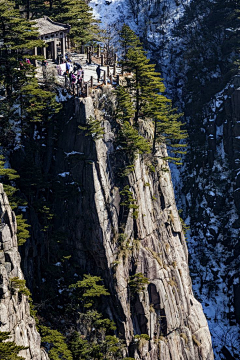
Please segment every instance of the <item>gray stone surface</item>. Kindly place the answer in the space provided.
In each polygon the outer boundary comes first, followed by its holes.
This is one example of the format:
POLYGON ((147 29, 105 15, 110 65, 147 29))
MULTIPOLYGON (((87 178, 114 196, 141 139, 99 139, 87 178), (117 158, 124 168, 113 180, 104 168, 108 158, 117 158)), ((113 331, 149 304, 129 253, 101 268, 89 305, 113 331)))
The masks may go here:
MULTIPOLYGON (((119 330, 124 336, 129 347, 129 354, 137 360, 148 360, 213 359, 211 340, 207 322, 200 304, 193 296, 191 280, 189 275, 187 247, 175 202, 170 172, 167 163, 160 158, 166 155, 166 148, 159 148, 159 156, 155 173, 150 172, 147 158, 137 157, 135 163, 135 169, 128 177, 128 183, 138 206, 139 215, 136 221, 132 215, 132 209, 128 210, 124 224, 122 224, 120 187, 115 168, 119 157, 114 144, 114 130, 111 125, 111 117, 106 112, 107 94, 103 88, 103 93, 96 94, 95 107, 90 97, 86 99, 75 99, 75 116, 66 124, 59 142, 56 156, 57 172, 69 171, 70 180, 81 184, 79 194, 69 203, 62 204, 59 198, 54 206, 59 211, 55 225, 70 230, 69 237, 74 248, 75 259, 85 272, 95 272, 102 276, 111 294, 111 298, 106 300, 109 314, 116 322, 119 330), (93 114, 101 120, 106 132, 103 139, 95 141, 79 133, 77 128, 79 123, 83 124, 93 114), (142 272, 149 280, 149 285, 130 302, 128 280, 133 271, 137 273, 142 272), (135 334, 149 334, 150 341, 142 340, 138 342, 133 339, 135 334), (120 233, 124 233, 126 237, 125 243, 120 247, 117 240, 120 233), (66 153, 73 152, 84 154, 70 161, 66 153), (105 98, 106 102, 101 114, 101 101, 105 98)), ((147 130, 151 133, 151 124, 147 130)))
POLYGON ((17 277, 20 279, 24 279, 20 264, 20 256, 18 252, 16 230, 17 232, 17 227, 15 215, 10 206, 2 184, 0 184, 0 213, 1 217, 0 232, 0 331, 11 332, 11 340, 15 342, 18 345, 22 345, 28 347, 28 349, 20 352, 19 355, 20 355, 27 360, 48 360, 48 356, 44 350, 40 348, 40 336, 36 329, 35 321, 30 315, 30 309, 28 299, 25 295, 18 294, 18 291, 11 291, 11 279, 17 277))

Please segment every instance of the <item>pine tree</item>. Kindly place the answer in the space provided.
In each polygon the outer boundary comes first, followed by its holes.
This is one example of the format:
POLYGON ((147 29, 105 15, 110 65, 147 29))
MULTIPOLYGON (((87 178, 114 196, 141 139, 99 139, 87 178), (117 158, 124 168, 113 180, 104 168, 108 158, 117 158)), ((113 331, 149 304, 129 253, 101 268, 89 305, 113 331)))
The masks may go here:
POLYGON ((76 332, 73 335, 70 344, 70 348, 72 352, 73 356, 73 360, 86 359, 112 359, 116 356, 121 358, 122 348, 122 341, 115 336, 107 334, 117 329, 114 322, 109 319, 103 319, 102 315, 96 311, 91 310, 84 314, 80 313, 79 321, 84 329, 87 329, 87 335, 85 330, 84 331, 85 335, 83 336, 76 332))
POLYGON ((24 244, 29 237, 30 239, 30 234, 28 230, 28 227, 29 229, 30 225, 26 223, 27 220, 23 218, 23 214, 21 214, 16 216, 17 226, 17 234, 18 246, 20 246, 24 244))
MULTIPOLYGON (((20 204, 20 199, 15 196, 16 191, 17 193, 17 189, 16 187, 12 185, 12 181, 17 179, 20 177, 19 176, 16 170, 6 167, 6 164, 5 159, 3 155, 0 155, 0 176, 1 182, 3 182, 4 191, 5 191, 8 197, 9 203, 12 209, 16 209, 20 204)), ((17 226, 17 234, 18 244, 19 246, 23 245, 30 236, 28 229, 31 226, 26 223, 26 219, 24 219, 22 214, 16 216, 17 226)))
POLYGON ((55 93, 42 89, 39 86, 36 78, 34 76, 30 81, 23 84, 20 90, 21 112, 22 110, 21 118, 22 122, 26 123, 33 122, 41 122, 49 120, 53 114, 58 113, 61 108, 60 104, 56 102, 55 93))
POLYGON ((130 159, 129 159, 131 163, 134 161, 136 154, 146 154, 151 152, 150 144, 148 140, 141 135, 139 134, 138 130, 133 127, 132 127, 130 123, 126 121, 124 121, 124 122, 121 126, 118 136, 118 140, 117 141, 118 143, 124 151, 128 154, 130 159))
POLYGON ((16 170, 6 167, 6 163, 5 158, 3 155, 0 155, 0 176, 5 177, 9 180, 14 180, 20 177, 18 175, 16 170))
POLYGON ((12 181, 13 181, 19 178, 19 176, 16 170, 9 168, 6 164, 5 158, 1 153, 0 158, 0 177, 1 181, 3 184, 4 191, 5 191, 8 197, 9 202, 13 210, 14 209, 18 206, 18 204, 17 200, 14 195, 17 190, 17 189, 14 185, 13 187, 12 181))
POLYGON ((44 344, 48 352, 49 359, 52 360, 56 360, 60 359, 65 360, 72 360, 72 354, 70 350, 68 348, 65 337, 58 331, 50 328, 46 326, 40 325, 39 328, 41 336, 42 343, 44 344))
MULTIPOLYGON (((53 114, 59 112, 60 105, 55 101, 55 94, 40 88, 36 79, 34 66, 26 63, 24 59, 26 51, 32 51, 35 46, 42 46, 43 42, 37 39, 38 33, 28 20, 21 18, 19 11, 14 8, 14 2, 0 0, 0 38, 2 41, 0 56, 1 67, 0 68, 0 83, 5 88, 6 98, 0 102, 0 108, 2 115, 0 121, 0 125, 2 129, 2 134, 11 134, 9 118, 13 124, 19 121, 22 134, 28 128, 30 122, 40 122, 48 120, 53 114)), ((28 54, 27 57, 35 60, 36 56, 28 54)))
POLYGON ((129 49, 131 48, 135 48, 142 45, 141 44, 140 41, 136 34, 134 32, 128 25, 124 24, 123 25, 121 30, 119 33, 121 50, 123 51, 123 59, 126 60, 126 56, 129 49))
MULTIPOLYGON (((153 119, 154 125, 154 133, 152 150, 152 154, 155 155, 156 149, 156 143, 162 143, 166 144, 169 150, 174 154, 186 154, 183 150, 186 146, 186 144, 180 141, 187 138, 187 134, 186 130, 182 129, 183 124, 179 120, 183 114, 177 112, 177 109, 173 109, 171 100, 160 94, 154 94, 153 92, 151 101, 148 101, 145 111, 148 116, 153 119)), ((178 165, 180 165, 180 158, 170 157, 168 159, 173 161, 178 165)))
MULTIPOLYGON (((26 80, 26 74, 32 69, 31 65, 26 64, 24 60, 24 52, 27 50, 31 50, 38 46, 42 46, 42 41, 37 39, 38 34, 30 22, 20 16, 20 14, 18 10, 14 8, 14 2, 6 0, 0 0, 0 35, 1 43, 0 60, 1 64, 0 71, 0 82, 5 87, 7 96, 9 96, 21 86, 22 82, 26 80)), ((35 59, 35 56, 28 54, 27 57, 31 59, 35 59)))
POLYGON ((85 359, 89 359, 91 355, 92 349, 88 341, 79 336, 79 332, 75 332, 73 336, 70 344, 70 348, 72 352, 73 356, 73 360, 85 359))
POLYGON ((135 294, 145 290, 147 285, 149 284, 149 281, 147 277, 146 277, 141 273, 137 273, 131 276, 130 277, 128 284, 133 295, 134 294, 135 294))
POLYGON ((22 279, 17 278, 19 277, 15 277, 10 279, 11 290, 12 290, 14 294, 16 291, 26 296, 31 296, 31 294, 29 290, 26 286, 26 280, 22 279))
POLYGON ((141 135, 139 134, 137 129, 133 128, 131 124, 133 116, 135 113, 134 106, 129 93, 122 86, 118 86, 115 92, 117 101, 116 112, 116 119, 119 123, 120 129, 118 133, 117 142, 120 146, 122 150, 128 154, 131 163, 134 161, 136 154, 150 153, 150 145, 147 139, 146 139, 141 135))
POLYGON ((130 122, 135 112, 134 108, 133 103, 131 100, 130 94, 121 86, 118 86, 115 92, 117 101, 116 112, 116 119, 122 123, 126 121, 130 122))
POLYGON ((71 27, 69 36, 72 42, 72 45, 78 48, 82 45, 87 43, 97 37, 98 29, 96 25, 98 21, 93 18, 92 12, 91 8, 87 5, 85 1, 81 0, 61 0, 53 5, 53 13, 52 11, 53 18, 60 22, 64 23, 68 23, 71 27))
POLYGON ((28 349, 26 348, 28 347, 20 346, 16 345, 14 342, 10 341, 8 341, 10 336, 10 332, 0 332, 0 360, 24 360, 24 358, 20 356, 18 356, 18 353, 22 350, 28 349))
MULTIPOLYGON (((128 99, 133 103, 135 109, 134 120, 135 129, 138 129, 139 119, 143 120, 147 119, 152 120, 154 127, 154 132, 152 150, 154 156, 156 152, 156 143, 165 143, 171 150, 174 154, 181 154, 186 153, 181 149, 187 145, 181 143, 181 140, 187 137, 186 131, 182 129, 182 124, 179 118, 183 115, 177 113, 177 109, 172 109, 172 105, 171 100, 164 95, 165 89, 164 83, 159 73, 155 71, 155 65, 150 63, 150 59, 147 59, 146 54, 140 42, 136 40, 136 35, 125 24, 122 31, 123 37, 123 42, 127 51, 123 59, 123 63, 127 70, 131 72, 132 76, 128 82, 127 89, 129 93, 128 99)), ((123 91, 119 89, 120 105, 120 115, 122 110, 121 107, 128 95, 123 95, 123 91)), ((178 164, 180 159, 175 157, 170 156, 166 159, 173 161, 178 164)), ((131 109, 128 103, 126 109, 131 109)))
POLYGON ((88 275, 85 274, 82 281, 79 281, 75 284, 70 285, 70 288, 75 290, 77 293, 77 298, 83 303, 83 307, 85 308, 89 308, 93 306, 96 298, 98 298, 103 295, 105 296, 110 295, 103 285, 97 284, 99 282, 103 280, 100 277, 88 275))
POLYGON ((136 48, 130 48, 127 53, 126 59, 126 63, 127 69, 133 73, 133 76, 131 80, 131 92, 135 99, 135 126, 138 127, 138 122, 140 117, 144 117, 146 115, 145 110, 145 106, 148 106, 148 104, 150 97, 153 94, 163 93, 165 91, 165 87, 163 83, 163 79, 160 78, 160 74, 155 71, 155 65, 149 64, 150 60, 146 56, 145 52, 141 46, 136 48))
POLYGON ((47 1, 39 0, 15 0, 16 8, 20 10, 21 14, 28 19, 34 19, 39 18, 45 15, 49 16, 51 13, 52 6, 54 0, 47 1))

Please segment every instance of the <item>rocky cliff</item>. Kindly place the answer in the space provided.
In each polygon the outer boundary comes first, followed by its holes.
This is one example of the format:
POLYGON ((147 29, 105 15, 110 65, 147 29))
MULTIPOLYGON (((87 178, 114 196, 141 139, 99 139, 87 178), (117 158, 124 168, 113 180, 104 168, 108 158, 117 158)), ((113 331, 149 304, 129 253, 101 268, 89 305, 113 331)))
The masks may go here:
MULTIPOLYGON (((64 188, 70 190, 73 185, 77 183, 77 190, 72 197, 66 197, 64 201, 59 197, 54 199, 55 228, 64 233, 68 249, 71 254, 70 267, 82 272, 100 275, 111 293, 111 298, 106 300, 104 311, 116 322, 119 334, 126 339, 129 355, 137 359, 151 360, 160 359, 213 359, 211 339, 207 323, 200 304, 193 296, 191 281, 189 274, 187 247, 175 202, 170 172, 167 163, 160 159, 166 155, 166 150, 160 147, 156 163, 151 167, 151 159, 139 157, 135 160, 134 167, 124 179, 118 174, 121 169, 121 152, 116 143, 116 131, 109 104, 110 95, 107 86, 103 91, 95 95, 94 104, 91 97, 84 99, 75 99, 75 114, 66 114, 62 127, 55 154, 53 178, 58 178, 64 188), (105 130, 103 139, 94 140, 79 130, 78 125, 84 125, 91 116, 101 120, 105 130), (143 274, 149 282, 143 289, 133 293, 128 281, 138 274, 143 274), (138 215, 134 216, 133 209, 122 205, 123 200, 122 189, 127 185, 134 199, 132 201, 137 207, 138 215), (148 334, 150 341, 143 337, 137 340, 134 335, 148 334)), ((63 260, 58 266, 65 266, 63 260)))
POLYGON ((190 227, 188 243, 191 274, 194 289, 208 319, 216 356, 220 359, 232 358, 239 359, 239 312, 238 307, 239 299, 239 178, 239 83, 235 61, 238 56, 239 20, 236 14, 238 5, 235 1, 187 0, 178 1, 172 0, 131 1, 131 0, 114 1, 107 3, 103 0, 93 0, 90 4, 97 15, 102 19, 104 28, 109 24, 118 28, 125 22, 140 35, 152 61, 158 64, 160 72, 165 80, 167 91, 176 105, 184 111, 189 135, 188 144, 188 152, 181 170, 172 167, 177 206, 183 210, 182 215, 190 227))
MULTIPOLYGON (((165 147, 160 146, 155 157, 149 154, 138 156, 130 166, 128 156, 118 143, 118 130, 113 113, 115 102, 111 87, 106 86, 99 90, 94 90, 91 97, 70 99, 65 102, 63 110, 54 121, 35 138, 34 144, 27 138, 23 147, 11 155, 11 163, 20 175, 19 186, 27 199, 26 215, 31 225, 31 237, 22 248, 23 269, 28 285, 33 293, 34 301, 40 303, 39 312, 45 323, 67 335, 75 329, 79 330, 79 323, 70 310, 69 285, 82 278, 83 273, 101 276, 110 294, 104 301, 99 310, 117 324, 116 334, 126 345, 125 355, 140 360, 213 359, 211 338, 207 322, 200 304, 193 295, 191 280, 189 275, 187 246, 176 206, 169 167, 164 158, 167 154, 165 147), (83 128, 93 118, 97 119, 104 130, 103 138, 96 139, 94 133, 87 135, 83 128), (30 183, 26 176, 30 172, 30 183)), ((153 136, 151 124, 140 124, 141 131, 153 136)), ((19 266, 19 274, 12 274, 22 279, 19 266)))
POLYGON ((0 331, 9 332, 11 333, 11 340, 18 344, 29 348, 26 350, 22 350, 19 354, 25 359, 30 360, 48 360, 48 357, 44 350, 40 348, 41 339, 36 327, 35 320, 31 317, 28 297, 22 293, 18 287, 15 287, 11 279, 23 280, 24 279, 20 264, 20 256, 18 251, 16 231, 17 231, 16 220, 15 215, 12 211, 2 185, 0 183, 0 199, 1 213, 0 236, 0 244, 1 248, 0 253, 0 331))

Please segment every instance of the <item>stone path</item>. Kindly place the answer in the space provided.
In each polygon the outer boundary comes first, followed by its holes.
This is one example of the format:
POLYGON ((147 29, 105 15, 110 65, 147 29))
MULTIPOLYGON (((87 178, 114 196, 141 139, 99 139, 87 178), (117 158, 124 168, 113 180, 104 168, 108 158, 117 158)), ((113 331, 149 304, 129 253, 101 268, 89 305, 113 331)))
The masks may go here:
MULTIPOLYGON (((91 77, 93 77, 93 86, 102 85, 104 76, 104 70, 107 74, 107 66, 99 66, 102 70, 99 84, 97 81, 96 67, 99 65, 95 63, 87 64, 87 56, 84 54, 72 53, 68 53, 73 65, 73 63, 79 63, 82 67, 84 71, 84 83, 89 83, 90 86, 91 77)), ((65 75, 59 75, 57 71, 57 66, 50 58, 47 61, 46 74, 44 78, 43 73, 43 69, 40 61, 36 70, 39 82, 51 81, 65 88, 65 75)), ((110 67, 110 72, 109 70, 110 75, 113 75, 113 67, 110 67)), ((117 74, 121 74, 121 68, 117 68, 117 74)), ((107 79, 107 82, 110 83, 110 79, 107 79)))

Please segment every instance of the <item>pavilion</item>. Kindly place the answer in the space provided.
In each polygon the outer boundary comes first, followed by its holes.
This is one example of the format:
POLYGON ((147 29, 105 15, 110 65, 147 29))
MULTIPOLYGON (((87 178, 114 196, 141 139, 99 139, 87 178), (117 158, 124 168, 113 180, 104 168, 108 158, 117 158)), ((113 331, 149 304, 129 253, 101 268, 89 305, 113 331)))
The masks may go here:
POLYGON ((43 40, 44 42, 48 44, 48 47, 39 48, 35 48, 35 55, 42 54, 45 59, 52 59, 55 61, 60 53, 64 59, 65 54, 67 45, 67 35, 70 29, 70 25, 66 24, 59 23, 52 20, 49 17, 45 16, 34 20, 35 24, 34 26, 38 28, 39 35, 39 39, 43 40))

